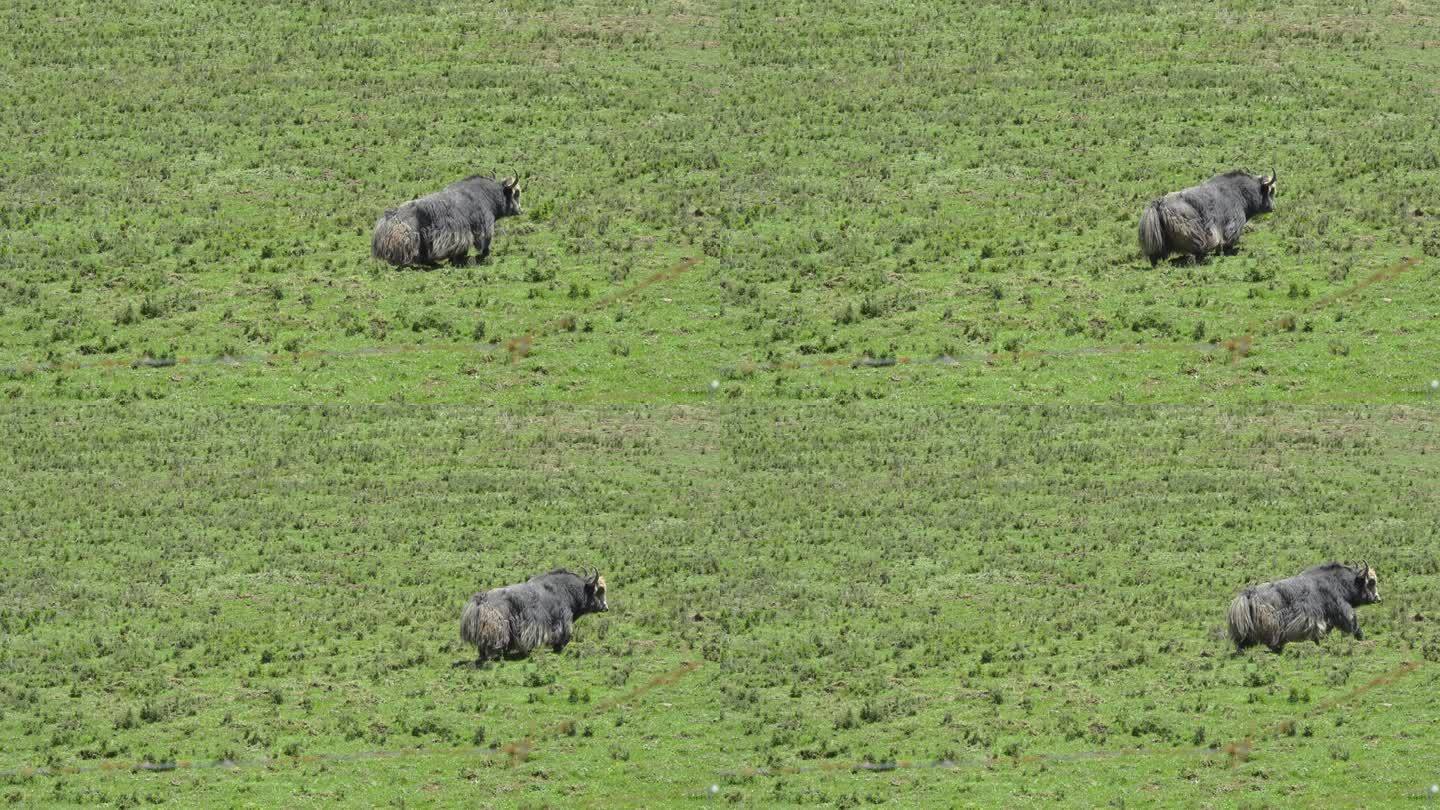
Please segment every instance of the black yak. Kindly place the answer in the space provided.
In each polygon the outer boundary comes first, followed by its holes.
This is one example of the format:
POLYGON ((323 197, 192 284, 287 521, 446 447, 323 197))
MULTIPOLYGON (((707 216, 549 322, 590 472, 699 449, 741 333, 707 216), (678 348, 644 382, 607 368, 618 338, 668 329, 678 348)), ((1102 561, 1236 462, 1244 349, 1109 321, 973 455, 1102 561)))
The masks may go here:
POLYGON ((1171 253, 1188 254, 1197 261, 1216 250, 1233 253, 1248 219, 1273 210, 1277 178, 1273 170, 1270 176, 1254 176, 1240 170, 1218 175, 1201 185, 1170 193, 1149 203, 1142 213, 1139 225, 1139 241, 1144 254, 1154 267, 1158 261, 1171 253))
POLYGON ((1338 628, 1353 635, 1357 640, 1363 638, 1354 607, 1380 602, 1376 572, 1364 562, 1355 567, 1332 562, 1310 568, 1291 578, 1248 587, 1233 600, 1228 611, 1228 635, 1239 653, 1251 645, 1264 644, 1273 652, 1280 652, 1288 642, 1311 640, 1318 643, 1331 628, 1338 628))
POLYGON ((587 577, 562 569, 556 569, 524 582, 474 594, 463 610, 460 630, 461 640, 478 648, 477 666, 502 656, 508 659, 523 658, 539 645, 549 644, 555 652, 561 652, 571 638, 574 621, 584 614, 608 611, 605 578, 596 572, 587 577))
POLYGON ((433 266, 445 259, 456 265, 466 265, 472 245, 477 251, 482 262, 489 256, 496 220, 521 213, 520 202, 521 192, 518 177, 498 182, 489 177, 473 176, 451 184, 442 190, 405 203, 384 213, 375 224, 372 240, 372 256, 396 266, 418 265, 433 266))

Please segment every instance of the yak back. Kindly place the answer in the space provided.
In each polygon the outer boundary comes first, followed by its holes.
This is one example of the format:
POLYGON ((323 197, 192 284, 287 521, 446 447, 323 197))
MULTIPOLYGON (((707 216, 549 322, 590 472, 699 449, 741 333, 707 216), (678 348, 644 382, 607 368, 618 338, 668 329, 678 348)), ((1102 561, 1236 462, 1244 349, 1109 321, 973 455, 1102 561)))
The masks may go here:
POLYGON ((1269 583, 1287 602, 1296 606, 1324 612, 1342 603, 1353 605, 1359 604, 1361 591, 1356 583, 1357 571, 1339 562, 1330 562, 1309 568, 1294 576, 1269 583))
POLYGON ((448 185, 441 190, 409 201, 397 210, 401 213, 408 212, 418 220, 418 227, 424 231, 434 228, 460 230, 493 229, 495 220, 506 215, 506 198, 500 183, 488 177, 472 176, 448 185))
POLYGON ((1242 211, 1246 220, 1262 212, 1263 198, 1260 181, 1255 177, 1242 170, 1234 170, 1213 177, 1203 184, 1182 190, 1179 194, 1194 207, 1210 216, 1215 216, 1222 210, 1236 208, 1242 211))
POLYGON ((557 569, 535 576, 524 583, 500 587, 475 595, 476 599, 483 602, 500 601, 507 603, 513 615, 526 616, 538 621, 560 618, 564 616, 575 617, 581 613, 586 602, 584 580, 578 575, 563 569, 557 569))
POLYGON ((477 175, 473 175, 464 179, 452 183, 436 195, 449 195, 452 199, 465 201, 470 210, 477 210, 489 211, 492 217, 499 219, 505 213, 505 195, 501 184, 493 178, 477 175))

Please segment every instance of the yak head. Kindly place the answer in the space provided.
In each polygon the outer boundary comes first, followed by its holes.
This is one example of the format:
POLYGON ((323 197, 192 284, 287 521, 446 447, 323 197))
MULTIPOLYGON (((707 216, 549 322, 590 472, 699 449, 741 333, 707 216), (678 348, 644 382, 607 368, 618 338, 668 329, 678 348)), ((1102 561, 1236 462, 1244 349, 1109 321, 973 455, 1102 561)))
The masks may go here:
POLYGON ((522 213, 520 201, 521 197, 521 189, 518 176, 502 181, 501 187, 504 197, 503 209, 498 216, 516 216, 522 213))
POLYGON ((1274 200, 1277 190, 1277 175, 1274 168, 1269 176, 1260 176, 1256 178, 1260 185, 1259 213, 1268 213, 1274 211, 1274 200))
POLYGON ((603 612, 608 611, 608 605, 606 599, 606 585, 604 577, 596 571, 590 576, 584 579, 584 589, 587 602, 585 608, 587 612, 603 612))
POLYGON ((1378 578, 1375 570, 1363 561, 1357 566, 1353 567, 1355 574, 1355 591, 1357 595, 1357 604, 1371 604, 1380 602, 1381 598, 1378 591, 1378 578))

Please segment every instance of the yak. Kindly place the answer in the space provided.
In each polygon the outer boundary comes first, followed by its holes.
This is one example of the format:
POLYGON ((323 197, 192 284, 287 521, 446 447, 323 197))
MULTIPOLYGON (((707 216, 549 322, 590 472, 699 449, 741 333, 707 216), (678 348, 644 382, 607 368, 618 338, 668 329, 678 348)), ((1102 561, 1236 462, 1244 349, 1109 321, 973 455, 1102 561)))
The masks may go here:
POLYGON ((1262 644, 1278 654, 1288 642, 1310 640, 1318 644, 1330 629, 1338 628, 1360 640, 1364 639, 1354 607, 1380 602, 1376 571, 1362 561, 1357 567, 1332 562, 1310 568, 1295 576, 1246 588, 1232 602, 1228 611, 1228 633, 1238 653, 1250 646, 1262 644))
POLYGON ((572 637, 574 621, 584 614, 607 611, 606 582, 597 570, 586 576, 558 568, 518 584, 505 586, 474 594, 462 611, 460 638, 478 649, 477 666, 483 666, 490 660, 503 657, 509 660, 524 658, 537 646, 548 643, 556 653, 562 651, 572 637))
POLYGON ((1230 255, 1234 253, 1247 220, 1273 211, 1277 177, 1273 169, 1269 176, 1255 176, 1239 170, 1218 175, 1201 185, 1170 193, 1149 203, 1142 212, 1139 224, 1139 239, 1142 251, 1153 267, 1171 253, 1188 254, 1196 261, 1218 250, 1230 255))
POLYGON ((386 210, 376 222, 372 237, 372 256, 396 266, 436 266, 440 261, 449 260, 452 265, 463 266, 469 263, 469 251, 474 246, 482 262, 489 256, 496 221, 501 218, 519 215, 521 192, 518 177, 501 181, 476 175, 451 184, 440 191, 407 202, 395 208, 386 210))

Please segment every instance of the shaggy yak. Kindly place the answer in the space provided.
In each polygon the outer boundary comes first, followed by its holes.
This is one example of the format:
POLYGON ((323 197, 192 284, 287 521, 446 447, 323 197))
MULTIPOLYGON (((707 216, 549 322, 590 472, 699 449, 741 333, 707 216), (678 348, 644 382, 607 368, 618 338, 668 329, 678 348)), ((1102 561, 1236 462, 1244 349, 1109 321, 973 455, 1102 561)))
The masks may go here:
POLYGON ((1273 170, 1270 176, 1254 176, 1242 171, 1233 171, 1213 177, 1204 184, 1168 194, 1149 203, 1142 213, 1139 225, 1139 242, 1152 267, 1171 253, 1188 254, 1197 261, 1217 250, 1233 255, 1247 220, 1273 210, 1277 178, 1273 170))
POLYGON ((468 264, 470 248, 475 247, 482 262, 489 256, 496 220, 521 213, 520 202, 521 192, 518 177, 499 182, 489 177, 473 176, 451 184, 444 189, 385 211, 376 223, 372 238, 372 256, 396 266, 434 266, 444 259, 459 267, 468 264))
POLYGON ((1312 567, 1293 577, 1247 588, 1232 601, 1228 611, 1228 631, 1237 653, 1252 645, 1262 644, 1278 654, 1288 642, 1308 640, 1319 642, 1331 628, 1338 628, 1353 635, 1357 640, 1363 638, 1354 607, 1380 602, 1376 572, 1362 561, 1359 566, 1353 567, 1334 562, 1312 567))
POLYGON ((478 648, 477 666, 499 657, 512 660, 525 657, 537 646, 548 643, 556 653, 562 651, 571 638, 574 621, 585 614, 608 611, 605 579, 596 572, 587 577, 562 569, 556 569, 524 582, 474 594, 463 610, 460 630, 461 640, 478 648))

